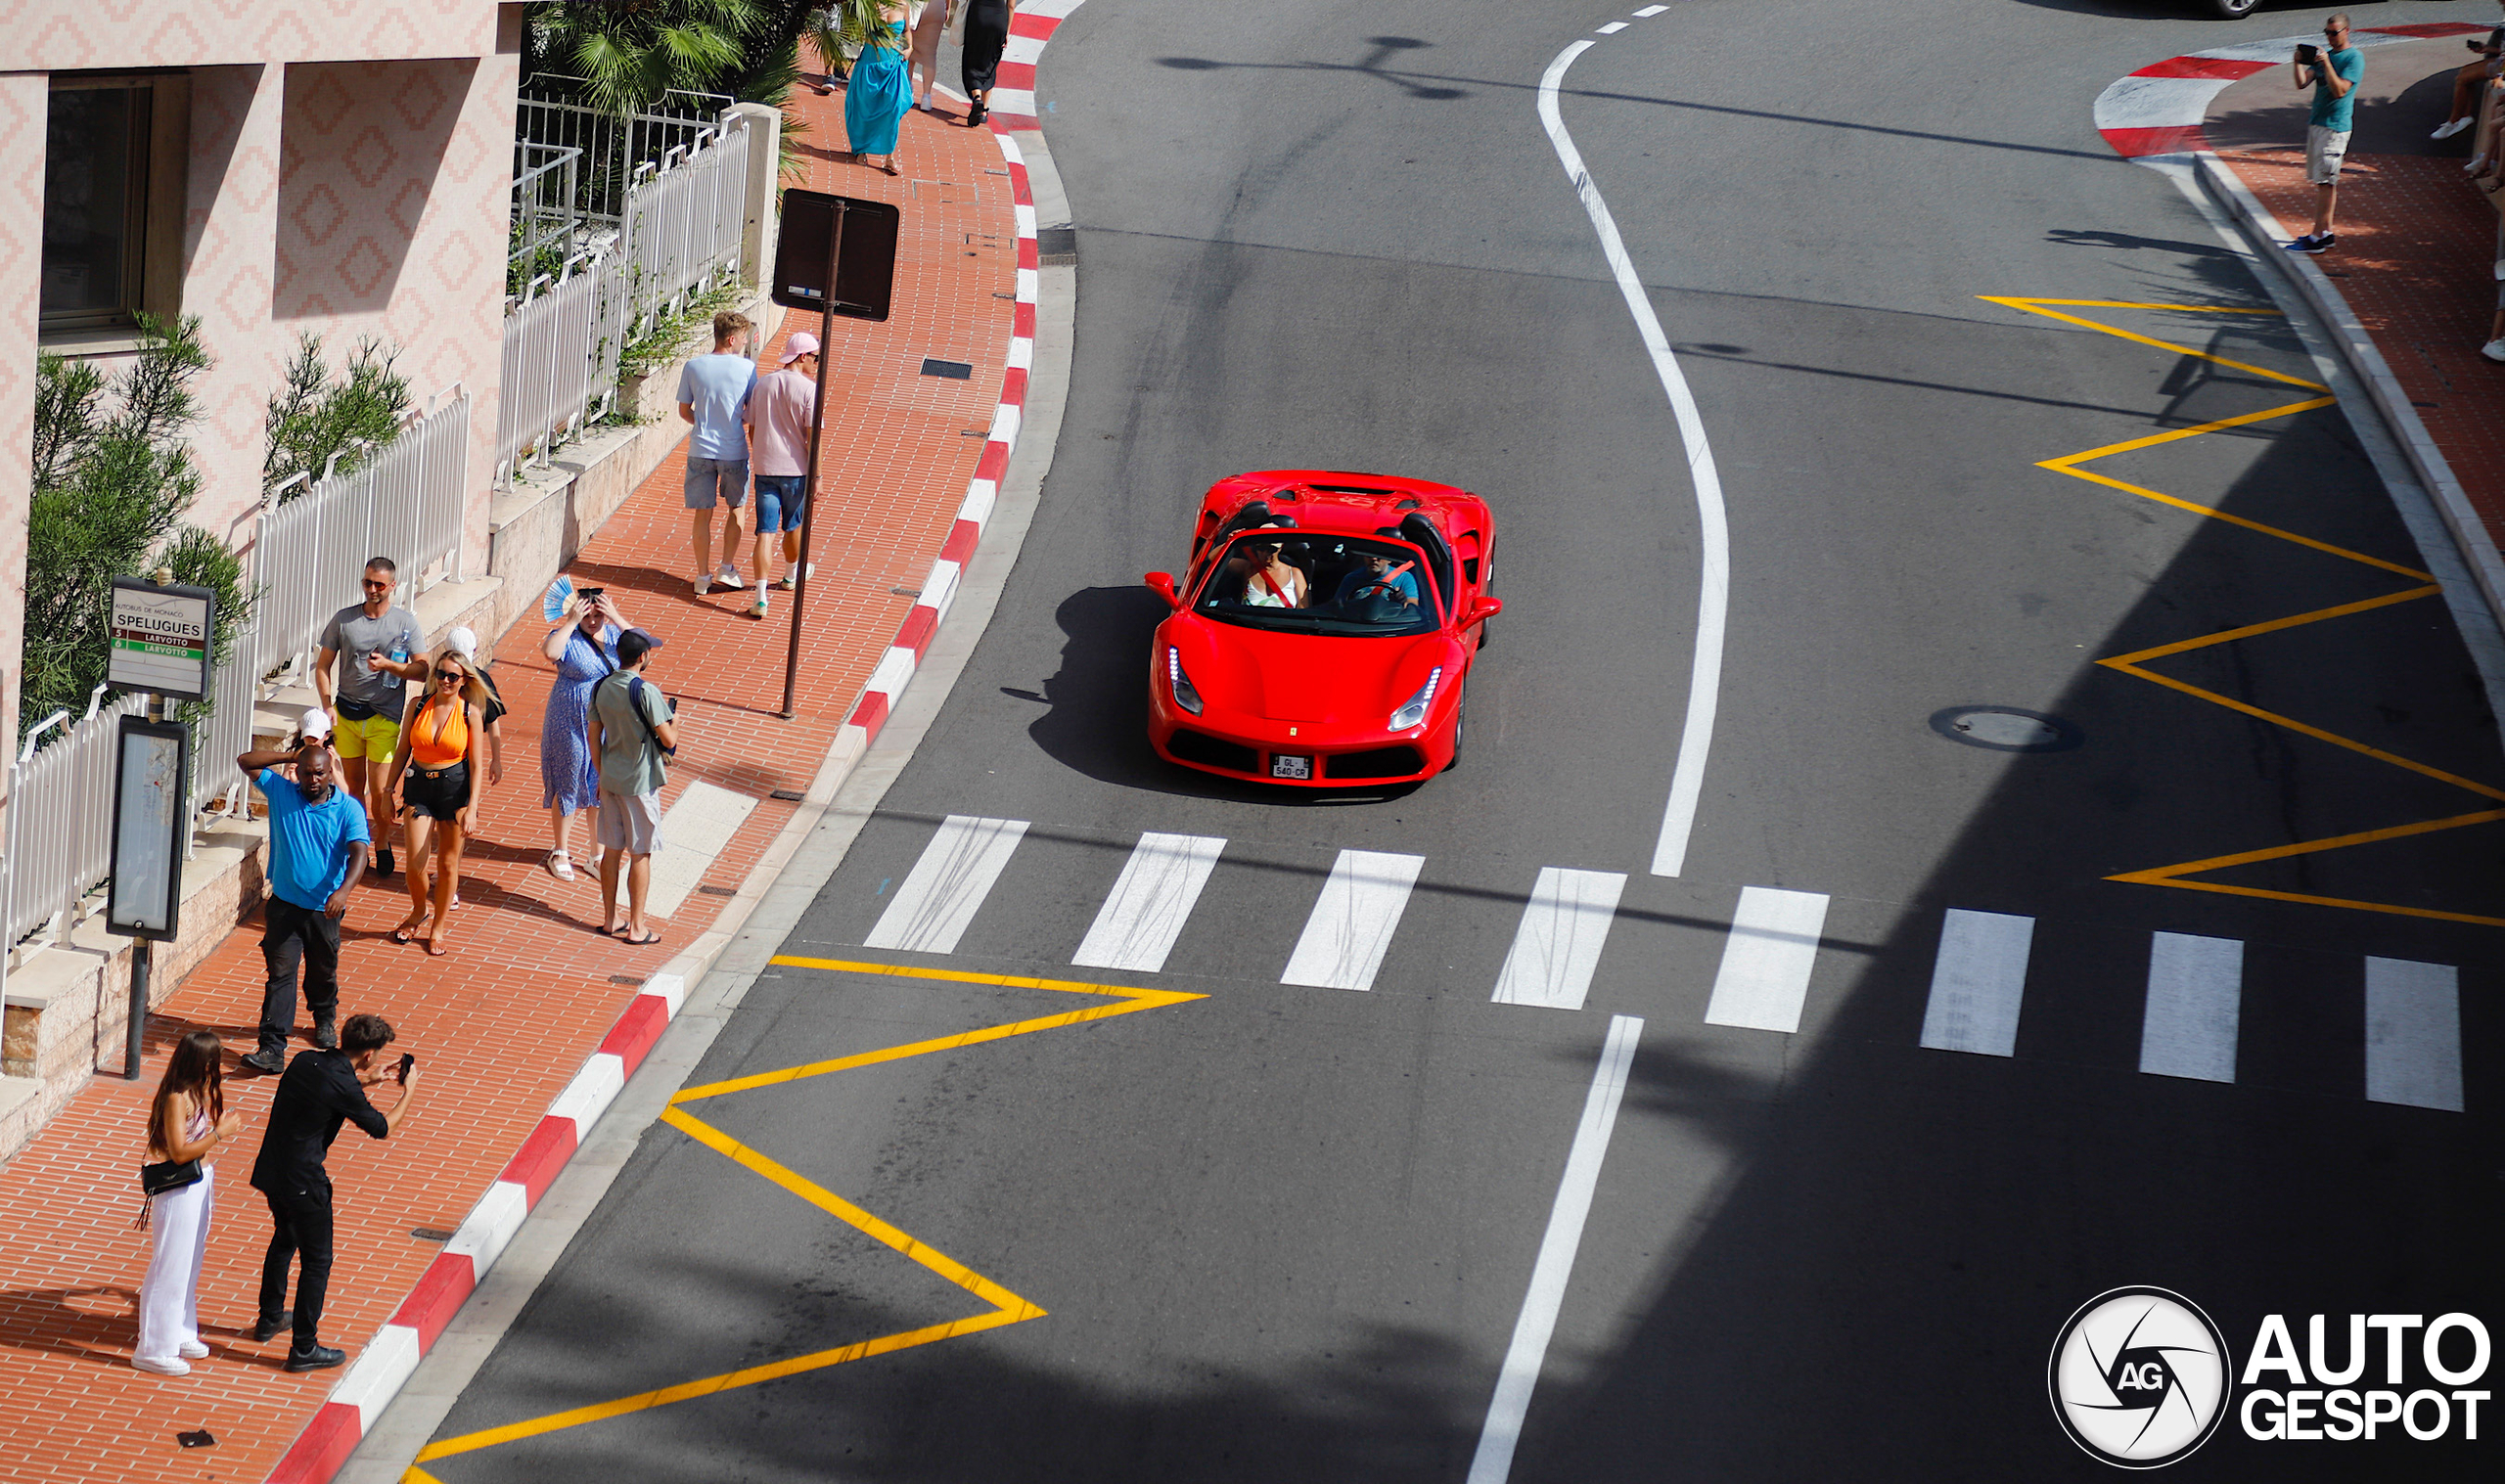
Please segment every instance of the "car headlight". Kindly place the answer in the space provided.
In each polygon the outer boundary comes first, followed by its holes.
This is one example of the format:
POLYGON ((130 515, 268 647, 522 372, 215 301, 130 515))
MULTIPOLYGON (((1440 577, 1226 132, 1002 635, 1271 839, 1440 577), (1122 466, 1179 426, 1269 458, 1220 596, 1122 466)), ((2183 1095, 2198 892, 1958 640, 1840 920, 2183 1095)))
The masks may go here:
POLYGON ((1167 652, 1167 671, 1171 693, 1176 703, 1191 714, 1198 715, 1204 711, 1204 702, 1192 682, 1181 666, 1178 649, 1169 645, 1167 652))
POLYGON ((1430 704, 1439 685, 1442 666, 1435 666, 1431 672, 1425 684, 1405 702, 1391 714, 1389 722, 1389 730, 1397 732, 1423 725, 1430 704))

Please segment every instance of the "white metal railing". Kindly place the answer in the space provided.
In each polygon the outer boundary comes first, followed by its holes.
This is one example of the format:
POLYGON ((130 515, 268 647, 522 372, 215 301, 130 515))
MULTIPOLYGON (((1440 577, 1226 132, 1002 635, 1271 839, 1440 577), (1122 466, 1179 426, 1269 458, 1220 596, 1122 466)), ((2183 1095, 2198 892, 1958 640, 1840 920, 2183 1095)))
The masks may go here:
POLYGON ((360 581, 365 561, 378 555, 393 560, 406 591, 413 591, 424 568, 449 557, 452 575, 459 575, 471 402, 456 386, 448 400, 412 419, 394 441, 358 471, 318 480, 300 497, 262 513, 255 537, 254 581, 260 591, 254 663, 273 669, 308 652, 332 614, 362 600, 360 581))
POLYGON ((108 702, 100 686, 84 718, 72 721, 65 710, 28 731, 20 756, 10 761, 6 850, 0 854, 0 923, 5 923, 5 939, 0 939, 0 978, 5 978, 6 957, 22 939, 38 932, 58 933, 70 907, 107 877, 111 858, 114 740, 119 717, 144 709, 144 698, 126 696, 108 702), (46 730, 65 725, 67 734, 39 747, 46 730))
POLYGON ((506 317, 496 448, 496 481, 503 486, 530 453, 544 460, 561 435, 575 435, 590 419, 605 411, 615 389, 617 355, 636 329, 703 284, 741 267, 752 134, 727 113, 685 145, 666 150, 660 162, 637 167, 623 200, 621 228, 614 245, 570 258, 556 277, 534 277, 506 317))

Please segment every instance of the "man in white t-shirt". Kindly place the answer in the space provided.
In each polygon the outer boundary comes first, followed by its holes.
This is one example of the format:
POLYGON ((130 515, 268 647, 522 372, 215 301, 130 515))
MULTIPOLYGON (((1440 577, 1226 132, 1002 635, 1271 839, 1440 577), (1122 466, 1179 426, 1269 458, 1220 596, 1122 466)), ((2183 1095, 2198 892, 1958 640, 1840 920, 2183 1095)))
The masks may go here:
POLYGON ((689 440, 683 485, 684 502, 692 520, 692 541, 697 566, 694 591, 704 596, 715 582, 734 590, 744 586, 734 564, 740 538, 740 508, 747 502, 750 468, 745 425, 755 375, 754 363, 738 348, 752 329, 750 320, 735 311, 722 311, 713 317, 714 344, 711 353, 690 359, 683 368, 676 394, 679 416, 694 427, 689 440), (717 504, 728 507, 723 529, 723 561, 718 569, 711 565, 712 513, 717 504))
POLYGON ((750 398, 748 413, 756 500, 753 563, 758 585, 750 612, 760 620, 768 613, 767 582, 769 537, 781 535, 785 573, 776 585, 788 591, 807 572, 799 566, 801 527, 807 494, 808 443, 816 394, 820 344, 814 334, 794 333, 780 360, 782 370, 759 379, 750 398))

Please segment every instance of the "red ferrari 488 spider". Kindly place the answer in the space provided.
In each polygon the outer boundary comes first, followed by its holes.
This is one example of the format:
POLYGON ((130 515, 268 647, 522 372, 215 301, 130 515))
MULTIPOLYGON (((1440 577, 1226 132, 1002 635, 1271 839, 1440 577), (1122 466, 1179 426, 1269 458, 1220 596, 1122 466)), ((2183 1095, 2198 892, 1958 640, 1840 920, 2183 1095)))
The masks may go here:
POLYGON ((1452 486, 1378 475, 1311 471, 1272 471, 1236 475, 1211 487, 1199 512, 1187 574, 1149 573, 1146 580, 1175 610, 1157 630, 1151 657, 1150 740, 1160 755, 1178 764, 1230 777, 1318 787, 1420 781, 1453 765, 1461 742, 1469 669, 1502 602, 1485 593, 1491 576, 1493 524, 1484 501, 1452 486))

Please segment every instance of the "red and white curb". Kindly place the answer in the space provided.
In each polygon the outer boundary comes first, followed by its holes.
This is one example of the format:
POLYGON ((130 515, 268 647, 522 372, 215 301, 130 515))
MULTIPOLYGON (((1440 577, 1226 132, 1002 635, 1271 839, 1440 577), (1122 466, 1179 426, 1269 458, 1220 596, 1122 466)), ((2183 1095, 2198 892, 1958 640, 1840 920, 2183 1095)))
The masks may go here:
POLYGON ((1034 129, 1040 127, 1035 93, 1036 67, 1044 46, 1057 28, 1085 0, 1025 0, 1012 17, 1010 33, 992 89, 990 120, 994 129, 1034 129))
MULTIPOLYGON (((2222 47, 2181 56, 2145 67, 2108 86, 2094 104, 2094 124, 2110 145, 2125 158, 2208 152, 2203 127, 2210 101, 2229 84, 2268 68, 2289 64, 2295 47, 2315 37, 2296 36, 2222 47)), ((2410 40, 2486 33, 2491 27, 2459 22, 2361 28, 2352 32, 2352 41, 2360 48, 2410 40)))
POLYGON ((958 592, 966 564, 978 548, 1020 433, 1033 353, 1039 283, 1037 220, 1029 176, 1020 145, 1007 134, 1005 118, 993 131, 1009 168, 1018 237, 1015 306, 1002 391, 976 471, 949 533, 923 583, 917 601, 867 682, 855 708, 837 736, 838 755, 858 757, 891 716, 958 592))
POLYGON ((683 1003, 686 986, 677 974, 660 974, 647 981, 593 1055, 564 1091, 483 1198, 476 1205, 392 1317, 366 1346, 268 1477, 274 1484, 322 1484, 336 1474, 490 1269, 599 1118, 651 1051, 683 1003))

